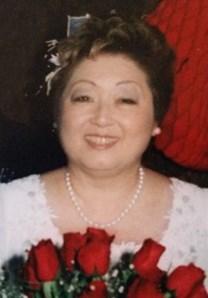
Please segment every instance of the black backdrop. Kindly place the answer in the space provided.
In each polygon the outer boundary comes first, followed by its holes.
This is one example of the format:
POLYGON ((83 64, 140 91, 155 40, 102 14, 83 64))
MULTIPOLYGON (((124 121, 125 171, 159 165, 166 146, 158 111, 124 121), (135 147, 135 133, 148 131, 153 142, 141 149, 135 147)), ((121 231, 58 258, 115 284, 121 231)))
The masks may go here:
MULTIPOLYGON (((141 13, 147 13, 156 7, 160 0, 139 1, 127 0, 108 0, 102 1, 92 0, 1 0, 0 7, 0 117, 0 168, 5 169, 0 171, 2 181, 6 181, 33 173, 42 172, 56 167, 65 163, 65 158, 56 136, 53 132, 49 110, 49 99, 45 94, 45 88, 38 88, 43 84, 46 71, 46 63, 44 56, 46 49, 45 41, 56 38, 62 38, 66 36, 67 15, 82 15, 87 12, 100 16, 108 15, 111 9, 115 9, 122 14, 128 15, 135 13, 138 17, 141 13)), ((184 168, 166 158, 152 146, 147 155, 146 163, 152 168, 171 176, 176 176, 185 180, 194 182, 202 186, 208 186, 208 177, 206 173, 184 168)))

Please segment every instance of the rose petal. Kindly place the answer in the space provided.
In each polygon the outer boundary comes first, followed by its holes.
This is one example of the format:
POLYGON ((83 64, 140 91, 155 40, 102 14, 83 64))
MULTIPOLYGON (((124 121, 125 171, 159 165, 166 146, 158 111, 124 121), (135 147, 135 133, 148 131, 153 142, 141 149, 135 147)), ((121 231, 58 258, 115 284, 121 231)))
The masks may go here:
POLYGON ((43 240, 39 242, 37 246, 32 247, 31 253, 30 257, 34 258, 35 269, 37 276, 40 281, 51 281, 57 277, 58 271, 60 267, 59 261, 56 249, 51 240, 43 240))
POLYGON ((146 280, 140 280, 138 277, 133 283, 130 288, 128 293, 127 298, 164 298, 164 296, 157 287, 158 286, 154 283, 146 280))
POLYGON ((167 285, 168 288, 175 291, 176 292, 176 296, 182 298, 190 298, 190 294, 191 295, 193 290, 198 286, 202 284, 205 277, 204 271, 192 264, 189 264, 191 265, 177 267, 170 275, 168 278, 167 285))
POLYGON ((86 245, 80 249, 77 259, 80 266, 86 275, 98 274, 103 275, 106 273, 109 267, 110 257, 110 247, 109 243, 103 243, 95 240, 86 245))
POLYGON ((64 234, 64 244, 61 251, 65 264, 68 270, 71 271, 73 270, 73 263, 75 262, 75 258, 78 251, 85 243, 86 242, 86 238, 85 235, 81 235, 80 233, 66 233, 68 234, 64 234))
POLYGON ((143 245, 141 249, 136 253, 133 259, 133 263, 135 267, 135 269, 139 275, 145 278, 153 281, 157 281, 163 276, 164 272, 157 267, 157 263, 158 263, 160 257, 164 251, 165 250, 164 246, 161 245, 151 239, 146 239, 148 240, 145 240, 143 245))
POLYGON ((105 283, 103 282, 104 281, 99 280, 91 282, 87 289, 83 292, 79 298, 106 298, 108 297, 107 293, 107 289, 105 283))

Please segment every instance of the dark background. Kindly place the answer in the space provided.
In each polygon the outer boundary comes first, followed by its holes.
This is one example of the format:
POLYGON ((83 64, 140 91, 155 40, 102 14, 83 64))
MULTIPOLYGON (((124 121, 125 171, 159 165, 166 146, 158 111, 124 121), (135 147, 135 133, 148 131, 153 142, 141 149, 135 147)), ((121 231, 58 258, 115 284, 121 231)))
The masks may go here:
MULTIPOLYGON (((46 40, 65 38, 66 34, 67 15, 82 15, 88 13, 99 16, 107 16, 112 9, 116 9, 120 14, 128 16, 134 14, 138 16, 146 14, 155 8, 159 0, 122 1, 74 0, 1 0, 0 7, 0 89, 0 170, 1 180, 6 181, 33 173, 38 173, 55 168, 65 163, 65 158, 55 133, 53 132, 49 108, 50 98, 46 97, 45 93, 44 78, 47 71, 47 66, 44 57, 46 50, 46 40)), ((145 161, 150 167, 170 176, 175 176, 187 181, 193 182, 202 186, 208 186, 208 176, 206 172, 196 171, 182 167, 166 158, 152 146, 149 150, 145 161)))

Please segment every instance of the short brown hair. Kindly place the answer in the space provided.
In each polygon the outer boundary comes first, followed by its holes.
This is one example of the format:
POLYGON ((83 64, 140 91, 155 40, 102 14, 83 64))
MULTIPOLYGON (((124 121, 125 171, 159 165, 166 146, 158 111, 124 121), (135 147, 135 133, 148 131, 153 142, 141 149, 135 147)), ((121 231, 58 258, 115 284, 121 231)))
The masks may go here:
POLYGON ((62 69, 57 74, 53 80, 52 85, 52 92, 54 93, 55 105, 55 115, 59 114, 60 105, 59 101, 62 95, 70 76, 74 68, 78 64, 85 58, 95 56, 102 53, 119 54, 123 54, 127 56, 140 66, 146 74, 148 78, 148 82, 153 95, 154 103, 155 119, 160 123, 169 105, 170 99, 173 89, 174 78, 173 77, 173 69, 174 53, 167 43, 163 34, 155 27, 150 25, 145 20, 132 20, 126 21, 119 17, 115 16, 105 20, 93 17, 88 20, 79 28, 77 32, 68 38, 60 42, 58 46, 58 54, 62 69))

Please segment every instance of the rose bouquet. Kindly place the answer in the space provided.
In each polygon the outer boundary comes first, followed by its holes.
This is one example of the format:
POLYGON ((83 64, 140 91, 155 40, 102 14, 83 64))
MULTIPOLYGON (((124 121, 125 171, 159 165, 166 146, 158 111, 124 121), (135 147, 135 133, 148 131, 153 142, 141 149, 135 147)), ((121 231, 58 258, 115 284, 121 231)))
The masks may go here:
POLYGON ((111 245, 115 236, 109 236, 103 229, 88 228, 86 234, 74 233, 69 233, 64 235, 64 242, 61 248, 56 248, 50 240, 44 240, 30 250, 26 262, 23 260, 19 261, 19 265, 11 270, 11 265, 5 266, 1 273, 0 286, 0 298, 10 297, 21 298, 25 297, 36 298, 108 298, 106 297, 115 298, 170 298, 174 297, 183 298, 204 298, 208 296, 203 283, 205 276, 204 272, 193 264, 178 267, 169 274, 157 267, 157 263, 165 249, 162 245, 150 239, 145 240, 143 245, 135 254, 131 253, 124 253, 115 265, 110 262, 111 245))

